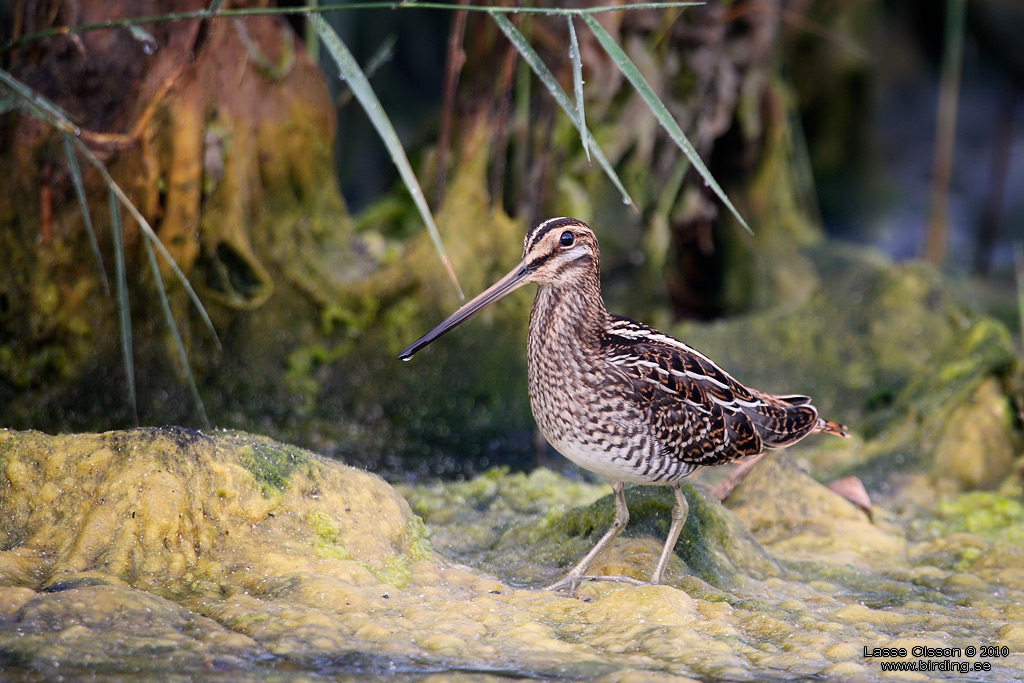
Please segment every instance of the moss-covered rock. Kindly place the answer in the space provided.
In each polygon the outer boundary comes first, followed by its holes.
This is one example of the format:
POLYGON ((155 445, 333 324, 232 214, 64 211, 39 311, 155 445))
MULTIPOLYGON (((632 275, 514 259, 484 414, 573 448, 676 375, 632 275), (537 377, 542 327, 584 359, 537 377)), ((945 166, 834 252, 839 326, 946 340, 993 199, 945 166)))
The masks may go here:
POLYGON ((777 555, 789 559, 813 558, 819 561, 825 559, 835 564, 857 564, 870 567, 877 559, 904 555, 907 549, 901 528, 880 518, 874 520, 852 503, 816 481, 800 469, 785 452, 768 454, 750 471, 725 502, 760 542, 777 555))
POLYGON ((17 610, 13 604, 5 605, 10 610, 0 616, 8 627, 0 627, 0 668, 12 675, 20 669, 33 670, 44 677, 57 676, 63 671, 76 678, 91 671, 105 676, 126 677, 153 672, 154 668, 145 666, 145 657, 158 657, 161 663, 158 670, 184 675, 200 675, 206 669, 245 671, 267 657, 267 651, 250 637, 229 629, 212 619, 157 595, 121 586, 97 584, 62 588, 37 593, 25 588, 0 588, 2 592, 16 600, 17 610))
POLYGON ((952 478, 967 488, 993 487, 1000 483, 1013 469, 1016 439, 1013 412, 1009 398, 996 378, 988 377, 981 380, 968 398, 950 411, 940 431, 932 462, 933 476, 952 478))
MULTIPOLYGON (((732 493, 727 510, 686 484, 691 513, 666 574, 669 586, 633 588, 584 583, 577 592, 587 600, 586 625, 563 625, 571 635, 606 648, 606 658, 619 653, 650 656, 652 669, 705 678, 765 678, 764 666, 778 667, 772 675, 818 675, 857 680, 884 680, 880 665, 864 660, 862 647, 966 647, 966 634, 985 628, 1000 645, 1014 643, 1013 621, 1003 611, 1020 612, 1006 601, 1022 596, 1016 564, 1020 543, 1013 535, 994 531, 989 536, 966 533, 953 520, 989 509, 984 524, 1006 530, 1020 507, 1007 497, 965 500, 925 527, 905 529, 889 511, 876 506, 873 518, 808 476, 785 453, 766 457, 732 493), (711 654, 704 665, 683 653, 692 648, 711 654), (684 668, 665 668, 666 662, 685 663, 684 668), (647 626, 660 624, 658 638, 647 626), (695 614, 699 627, 686 619, 695 614)), ((527 475, 493 471, 472 481, 408 488, 411 504, 434 528, 438 548, 515 583, 541 584, 557 575, 554 567, 575 561, 602 533, 613 515, 610 495, 589 503, 597 492, 540 470, 527 475), (580 490, 582 507, 565 508, 568 489, 580 490)), ((667 527, 672 498, 666 488, 634 487, 626 490, 632 518, 626 532, 596 559, 592 572, 645 578, 656 560, 667 527)), ((1024 668, 1024 658, 1016 654, 1005 662, 1007 672, 1024 668)))
POLYGON ((0 504, 0 579, 7 585, 41 588, 110 582, 173 594, 203 586, 216 591, 227 580, 254 585, 265 579, 300 572, 350 575, 354 563, 381 579, 397 583, 408 582, 408 565, 422 556, 421 527, 411 524, 413 518, 406 502, 377 476, 327 463, 307 451, 259 437, 231 432, 208 434, 180 428, 159 428, 93 435, 49 436, 35 432, 0 432, 0 469, 4 474, 0 504))
MULTIPOLYGON (((980 502, 964 499, 934 524, 916 530, 907 554, 848 550, 871 562, 855 561, 827 545, 796 542, 788 516, 798 514, 808 533, 847 533, 854 516, 793 466, 769 462, 736 492, 751 504, 762 495, 762 546, 740 527, 739 517, 687 486, 691 514, 666 586, 585 583, 576 599, 507 583, 434 554, 425 539, 432 530, 439 549, 464 548, 459 557, 521 582, 550 578, 564 559, 592 541, 611 513, 606 487, 577 483, 545 470, 526 475, 495 471, 475 480, 407 489, 429 526, 380 478, 299 449, 245 434, 164 428, 69 436, 0 432, 0 662, 5 678, 87 678, 105 675, 299 679, 338 675, 476 678, 482 670, 502 677, 571 680, 782 680, 824 677, 887 680, 877 664, 864 660, 862 648, 919 644, 954 648, 983 642, 1012 649, 997 665, 1003 679, 1024 675, 1024 655, 1017 649, 1024 591, 1021 545, 999 531, 1020 517, 1010 498, 988 499, 989 521, 962 531, 954 522, 980 502), (775 498, 807 498, 796 508, 775 498)), ((666 490, 640 487, 628 491, 633 517, 630 536, 618 539, 597 568, 646 574, 661 548, 672 499, 666 490)))
MULTIPOLYGON (((670 578, 689 573, 714 586, 725 587, 751 576, 760 579, 780 573, 773 561, 737 519, 719 503, 689 483, 683 483, 682 488, 689 504, 689 513, 675 550, 685 566, 669 566, 670 578)), ((614 513, 614 498, 610 494, 590 505, 548 515, 537 524, 529 523, 509 528, 493 549, 506 563, 520 554, 544 565, 565 568, 577 561, 609 529, 614 513)), ((631 521, 622 535, 627 539, 643 539, 639 542, 626 542, 604 554, 590 570, 594 574, 626 575, 641 580, 649 579, 668 531, 674 499, 669 490, 662 487, 631 487, 626 496, 631 521)), ((494 569, 503 575, 501 566, 494 569)))

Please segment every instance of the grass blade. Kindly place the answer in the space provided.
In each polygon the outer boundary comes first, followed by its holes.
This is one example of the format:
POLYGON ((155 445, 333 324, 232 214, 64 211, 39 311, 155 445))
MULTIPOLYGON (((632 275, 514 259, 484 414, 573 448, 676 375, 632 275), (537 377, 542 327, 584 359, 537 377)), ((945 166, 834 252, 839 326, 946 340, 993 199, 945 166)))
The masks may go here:
POLYGON ((70 175, 72 179, 83 220, 86 227, 91 247, 98 264, 105 294, 109 296, 110 292, 109 284, 102 257, 88 207, 83 178, 80 169, 73 147, 73 140, 70 133, 64 132, 63 137, 64 147, 70 175))
MULTIPOLYGON (((147 221, 113 179, 99 160, 89 152, 89 159, 99 170, 109 188, 113 192, 141 229, 144 237, 150 241, 165 260, 187 293, 196 308, 219 349, 221 345, 212 322, 205 308, 202 304, 187 278, 147 221)), ((80 145, 79 149, 89 150, 76 139, 76 144, 80 145)))
MULTIPOLYGON (((110 175, 106 167, 76 135, 77 129, 66 112, 45 97, 16 80, 7 72, 0 68, 0 82, 6 85, 20 102, 19 107, 45 124, 62 131, 69 167, 87 225, 91 226, 91 221, 84 198, 84 183, 75 150, 97 169, 108 189, 114 242, 116 289, 119 311, 119 326, 133 420, 138 423, 132 347, 131 321, 123 245, 123 232, 119 205, 123 205, 139 226, 148 247, 154 245, 167 262, 173 273, 183 286, 219 349, 220 341, 207 312, 187 278, 148 222, 110 175)), ((94 232, 90 227, 90 237, 104 276, 105 288, 109 289, 94 232)), ((197 406, 205 422, 205 411, 200 401, 197 406)), ((177 331, 172 322, 172 332, 177 338, 177 331)))
POLYGON ((367 78, 372 78, 379 69, 393 59, 397 39, 394 34, 389 34, 381 43, 368 61, 365 72, 367 78))
POLYGON ((465 298, 454 271, 446 254, 438 231, 422 190, 415 176, 399 138, 365 75, 351 53, 337 34, 320 15, 313 14, 307 18, 332 56, 338 67, 340 74, 356 97, 380 136, 415 203, 419 211, 441 260, 461 298, 465 298))
POLYGON ((574 94, 576 101, 576 108, 578 119, 577 127, 580 133, 581 143, 589 163, 590 160, 589 139, 584 110, 582 64, 577 37, 572 16, 568 15, 566 19, 568 24, 570 39, 570 57, 572 64, 574 87, 574 94))
MULTIPOLYGON (((553 75, 523 35, 504 15, 496 10, 488 13, 508 39, 513 43, 520 55, 531 68, 572 122, 579 128, 580 123, 573 105, 553 75)), ((592 147, 593 156, 623 197, 623 202, 637 210, 635 204, 600 147, 596 142, 592 147)), ((587 131, 587 135, 592 139, 592 135, 587 131)))
POLYGON ((18 106, 17 98, 13 95, 0 95, 0 115, 5 114, 17 108, 18 106))
POLYGON ((144 238, 145 250, 152 274, 157 285, 157 291, 167 325, 172 335, 192 397, 194 403, 199 413, 203 426, 209 428, 210 424, 189 363, 186 350, 176 325, 167 296, 163 279, 160 273, 154 250, 149 240, 144 238))
MULTIPOLYGON (((157 236, 154 230, 110 175, 105 166, 79 138, 73 136, 69 138, 79 153, 97 169, 108 188, 115 193, 121 203, 139 225, 144 235, 152 241, 186 291, 219 349, 220 342, 209 316, 187 278, 157 236)), ((50 126, 66 132, 73 132, 77 130, 67 114, 58 106, 12 77, 8 72, 0 68, 0 83, 4 83, 22 100, 22 104, 31 115, 50 126)))
POLYGON ((733 205, 705 165, 671 114, 640 72, 623 50, 591 14, 584 14, 583 18, 606 52, 616 64, 651 110, 655 117, 687 157, 703 179, 740 223, 749 233, 754 234, 749 226, 733 205))
POLYGON ((119 201, 112 188, 108 191, 114 247, 115 261, 115 279, 123 357, 133 422, 138 425, 138 417, 135 384, 130 304, 127 285, 122 228, 119 201))
POLYGON ((71 121, 66 112, 39 93, 17 80, 7 71, 0 69, 0 82, 7 86, 15 96, 20 98, 24 107, 28 110, 31 115, 53 127, 66 132, 75 132, 77 129, 71 121))
MULTIPOLYGON (((393 58, 394 54, 394 49, 397 39, 393 34, 386 37, 381 44, 368 60, 364 72, 367 79, 373 78, 376 72, 393 58)), ((349 88, 337 98, 336 108, 340 110, 343 106, 347 106, 352 96, 352 92, 349 88)), ((309 28, 314 42, 319 45, 316 32, 309 28)))

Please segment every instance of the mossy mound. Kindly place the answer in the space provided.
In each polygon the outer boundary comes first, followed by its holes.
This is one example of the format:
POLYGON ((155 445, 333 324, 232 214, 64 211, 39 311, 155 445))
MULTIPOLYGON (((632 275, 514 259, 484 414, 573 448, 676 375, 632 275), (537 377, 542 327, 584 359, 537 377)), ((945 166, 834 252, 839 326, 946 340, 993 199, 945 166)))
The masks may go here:
MULTIPOLYGON (((1021 635, 1009 614, 1023 614, 1012 602, 1021 597, 1020 544, 1004 531, 1020 514, 1014 498, 986 493, 984 500, 966 499, 957 507, 935 509, 944 518, 908 532, 888 510, 876 507, 871 516, 809 476, 786 453, 769 454, 736 488, 724 508, 692 485, 684 485, 691 512, 667 571, 667 586, 638 588, 586 582, 577 591, 587 604, 583 625, 555 618, 565 635, 607 648, 604 657, 645 655, 651 658, 643 675, 672 673, 705 679, 768 680, 823 676, 844 680, 886 680, 879 665, 863 658, 862 647, 964 647, 982 631, 1012 650, 1002 672, 1024 671, 1024 657, 1012 649, 1021 635), (700 647, 715 662, 704 668, 681 651, 700 647), (976 533, 966 533, 950 517, 970 513, 976 533)), ((613 504, 607 488, 582 484, 541 469, 527 475, 496 470, 466 482, 411 487, 406 491, 414 510, 425 516, 439 550, 495 573, 511 583, 537 585, 552 579, 588 550, 611 521, 613 504), (577 507, 569 507, 570 490, 579 496, 577 507)), ((627 487, 631 516, 628 528, 595 562, 590 573, 647 577, 657 558, 668 524, 673 497, 665 487, 627 487)))
POLYGON ((297 572, 349 575, 354 564, 384 581, 407 582, 409 563, 421 557, 423 547, 407 503, 377 476, 327 463, 308 451, 242 433, 216 432, 211 435, 180 428, 159 428, 91 435, 51 436, 40 433, 0 432, 0 489, 0 582, 36 589, 108 582, 172 594, 205 586, 212 591, 239 580, 249 585, 297 572))
MULTIPOLYGON (((689 483, 682 483, 682 490, 689 504, 689 513, 675 550, 677 556, 686 565, 670 564, 668 581, 690 574, 714 586, 725 587, 751 576, 760 579, 780 574, 777 566, 735 516, 706 494, 689 483)), ((510 528, 496 544, 494 551, 506 561, 514 558, 517 552, 545 566, 562 567, 561 572, 574 563, 594 545, 610 526, 614 512, 614 498, 610 494, 589 505, 549 515, 535 525, 530 523, 510 528)), ((659 555, 669 527, 674 500, 670 490, 662 487, 638 487, 628 488, 626 498, 631 520, 622 535, 627 541, 605 553, 589 571, 596 574, 626 575, 641 580, 648 580, 659 555)))
POLYGON ((882 513, 873 518, 846 499, 822 485, 801 470, 786 452, 768 454, 753 468, 726 500, 728 507, 754 536, 775 554, 790 560, 812 558, 816 561, 828 560, 835 565, 860 564, 868 567, 877 560, 906 555, 906 544, 902 530, 894 524, 886 522, 882 513))
MULTIPOLYGON (((856 561, 804 544, 799 560, 782 556, 796 547, 763 537, 767 552, 738 526, 737 516, 688 487, 692 518, 677 549, 687 562, 673 561, 669 586, 586 583, 577 590, 581 599, 508 585, 481 572, 443 560, 426 546, 427 529, 392 488, 377 477, 298 449, 247 434, 168 428, 58 437, 8 431, 0 433, 0 660, 4 679, 86 679, 108 676, 302 680, 337 676, 478 679, 482 672, 498 677, 569 680, 788 680, 814 678, 885 680, 879 666, 865 662, 861 649, 916 644, 949 648, 982 642, 1011 649, 997 664, 1002 678, 1024 675, 1021 548, 1003 538, 938 526, 926 529, 905 554, 868 553, 852 545, 856 561)), ((574 543, 587 545, 611 515, 605 487, 572 482, 555 473, 510 474, 498 471, 453 486, 447 501, 442 484, 410 490, 444 548, 461 536, 479 563, 520 580, 536 567, 549 578, 561 569, 541 558, 576 553, 572 534, 594 528, 574 543)), ((632 536, 618 540, 599 566, 615 571, 649 572, 667 527, 671 498, 666 490, 631 489, 632 536)), ((775 488, 760 489, 769 500, 813 487, 798 470, 782 468, 775 488)), ((833 503, 811 489, 806 513, 826 532, 833 503)), ((1016 520, 1017 508, 991 500, 1006 525, 1016 520)))

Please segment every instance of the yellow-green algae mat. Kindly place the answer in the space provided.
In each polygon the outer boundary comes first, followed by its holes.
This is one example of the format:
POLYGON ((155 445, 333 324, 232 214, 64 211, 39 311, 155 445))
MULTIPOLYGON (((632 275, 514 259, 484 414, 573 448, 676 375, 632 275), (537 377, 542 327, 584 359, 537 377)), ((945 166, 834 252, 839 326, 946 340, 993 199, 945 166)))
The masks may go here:
MULTIPOLYGON (((733 512, 687 485, 691 516, 670 571, 671 587, 585 583, 576 599, 513 585, 435 554, 426 538, 427 528, 402 496, 380 478, 293 447, 241 433, 164 428, 72 436, 0 431, 0 677, 30 679, 138 674, 194 678, 317 678, 337 675, 482 680, 517 677, 615 681, 664 680, 1020 680, 1024 675, 1024 546, 1013 509, 1000 509, 1008 525, 991 533, 936 526, 927 540, 909 541, 904 529, 877 512, 875 521, 806 476, 783 456, 761 463, 736 492, 733 512), (988 671, 883 672, 880 663, 921 660, 991 664, 988 671), (863 651, 884 647, 960 648, 960 654, 884 659, 866 658, 863 651), (966 656, 967 647, 992 648, 1000 656, 966 656)), ((541 469, 531 475, 496 473, 469 482, 408 490, 417 508, 437 530, 435 543, 515 582, 554 577, 559 570, 542 559, 564 561, 598 533, 610 509, 605 488, 576 484, 541 469)), ((616 544, 595 569, 643 576, 656 556, 671 500, 663 489, 631 489, 637 533, 616 544)))

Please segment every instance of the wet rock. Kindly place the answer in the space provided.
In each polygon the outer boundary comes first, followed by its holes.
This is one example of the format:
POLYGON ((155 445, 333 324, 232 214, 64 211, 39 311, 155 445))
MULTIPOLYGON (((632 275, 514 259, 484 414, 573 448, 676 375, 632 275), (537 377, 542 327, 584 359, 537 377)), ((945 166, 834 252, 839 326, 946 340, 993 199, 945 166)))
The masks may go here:
POLYGON ((161 666, 173 671, 198 673, 228 670, 250 670, 258 660, 267 658, 269 654, 250 637, 227 629, 215 621, 153 594, 118 586, 93 585, 37 594, 23 604, 16 614, 16 629, 0 628, 0 662, 15 662, 49 675, 58 675, 71 664, 106 673, 129 674, 148 670, 140 657, 147 653, 162 659, 161 666))
POLYGON ((856 562, 866 567, 879 558, 903 555, 907 551, 902 531, 894 525, 882 521, 874 522, 858 506, 816 481, 798 467, 791 457, 784 452, 774 452, 765 456, 744 478, 725 502, 761 543, 778 555, 790 558, 805 558, 826 559, 837 564, 856 562))
MULTIPOLYGON (((675 569, 675 574, 689 573, 714 586, 727 586, 749 575, 760 579, 778 574, 778 568, 760 545, 736 518, 717 501, 689 483, 683 483, 682 488, 689 504, 689 513, 676 547, 676 554, 686 565, 675 569)), ((643 539, 642 544, 626 542, 609 552, 591 569, 598 574, 620 574, 643 580, 648 579, 659 556, 669 527, 674 499, 670 490, 664 487, 635 486, 625 494, 631 519, 623 535, 627 539, 643 539)), ((539 526, 525 528, 526 540, 522 538, 523 530, 511 529, 496 546, 500 551, 526 546, 532 555, 553 558, 556 566, 570 567, 592 546, 610 526, 614 511, 613 497, 609 495, 587 507, 576 508, 558 516, 545 519, 539 526)))
MULTIPOLYGON (((472 481, 405 488, 426 523, 381 479, 303 450, 241 433, 140 429, 106 434, 51 437, 36 433, 0 432, 0 657, 5 675, 41 678, 119 675, 298 679, 340 675, 468 678, 491 676, 570 680, 751 680, 835 677, 887 681, 878 663, 862 656, 863 647, 1006 645, 1011 653, 997 662, 1002 679, 1024 675, 1024 655, 1017 647, 1023 595, 1021 544, 1006 533, 958 530, 950 519, 915 529, 907 552, 864 552, 858 545, 796 542, 809 529, 832 535, 863 535, 863 513, 782 460, 768 463, 737 490, 737 514, 687 486, 691 513, 665 586, 586 583, 574 598, 514 585, 553 577, 602 531, 611 511, 606 489, 541 470, 527 475, 496 471, 472 481), (743 515, 756 510, 761 543, 743 529, 743 515), (795 500, 756 505, 758 495, 795 500), (440 554, 425 539, 432 532, 440 554)), ((664 488, 629 488, 633 534, 617 541, 597 566, 646 576, 661 547, 673 499, 664 488)), ((1011 524, 1015 510, 993 498, 990 507, 1011 524)))
MULTIPOLYGON (((1016 586, 1014 535, 1002 534, 1009 547, 937 522, 927 528, 935 540, 920 542, 921 528, 904 529, 886 509, 877 509, 874 521, 850 502, 813 480, 783 453, 765 458, 726 502, 732 510, 700 511, 695 515, 712 539, 696 540, 688 524, 676 549, 680 557, 671 562, 667 586, 640 588, 585 584, 577 592, 586 601, 589 626, 566 626, 567 632, 606 647, 606 656, 639 652, 650 659, 648 672, 677 661, 676 675, 761 680, 766 666, 797 677, 811 673, 853 680, 883 680, 881 665, 863 656, 863 648, 897 646, 966 647, 984 632, 989 638, 1013 637, 1014 618, 1012 601, 1023 595, 1016 586), (716 548, 715 525, 726 518, 748 524, 756 540, 741 532, 731 545, 751 555, 735 566, 712 554, 731 581, 721 582, 686 555, 689 544, 716 548), (652 636, 642 624, 664 622, 667 640, 652 636), (708 662, 698 663, 683 651, 707 653, 708 662), (609 616, 603 607, 622 606, 609 616)), ((517 583, 546 581, 556 575, 551 566, 575 561, 604 529, 611 516, 610 497, 573 509, 565 509, 565 489, 553 474, 494 473, 466 482, 407 489, 415 510, 424 512, 444 550, 517 583), (499 492, 508 490, 512 501, 531 501, 517 523, 499 492), (441 502, 449 487, 453 497, 448 505, 441 502)), ((595 563, 595 572, 645 577, 659 552, 672 499, 664 489, 637 487, 626 490, 631 512, 630 535, 623 534, 595 563)), ((1003 512, 1004 528, 1015 518, 1012 505, 993 502, 992 507, 1003 512)), ((1023 670, 1024 658, 1016 654, 1003 664, 1007 671, 1023 670)), ((686 489, 694 511, 700 489, 686 489)), ((961 511, 973 505, 964 500, 961 511)))
POLYGON ((153 584, 165 591, 187 590, 198 583, 214 586, 232 576, 254 584, 260 577, 307 571, 348 576, 353 561, 382 581, 401 583, 408 580, 408 563, 424 551, 421 528, 415 525, 407 503, 377 476, 327 463, 307 451, 254 436, 228 432, 208 434, 181 428, 158 428, 93 435, 49 436, 39 433, 0 432, 0 469, 4 474, 0 499, 0 581, 34 588, 42 584, 76 586, 112 583, 137 587, 153 584))
POLYGON ((1013 413, 1008 398, 997 381, 990 377, 982 381, 966 401, 952 410, 936 446, 933 462, 934 476, 952 478, 965 488, 993 487, 1000 482, 1011 472, 1016 454, 1014 448, 1013 413))

